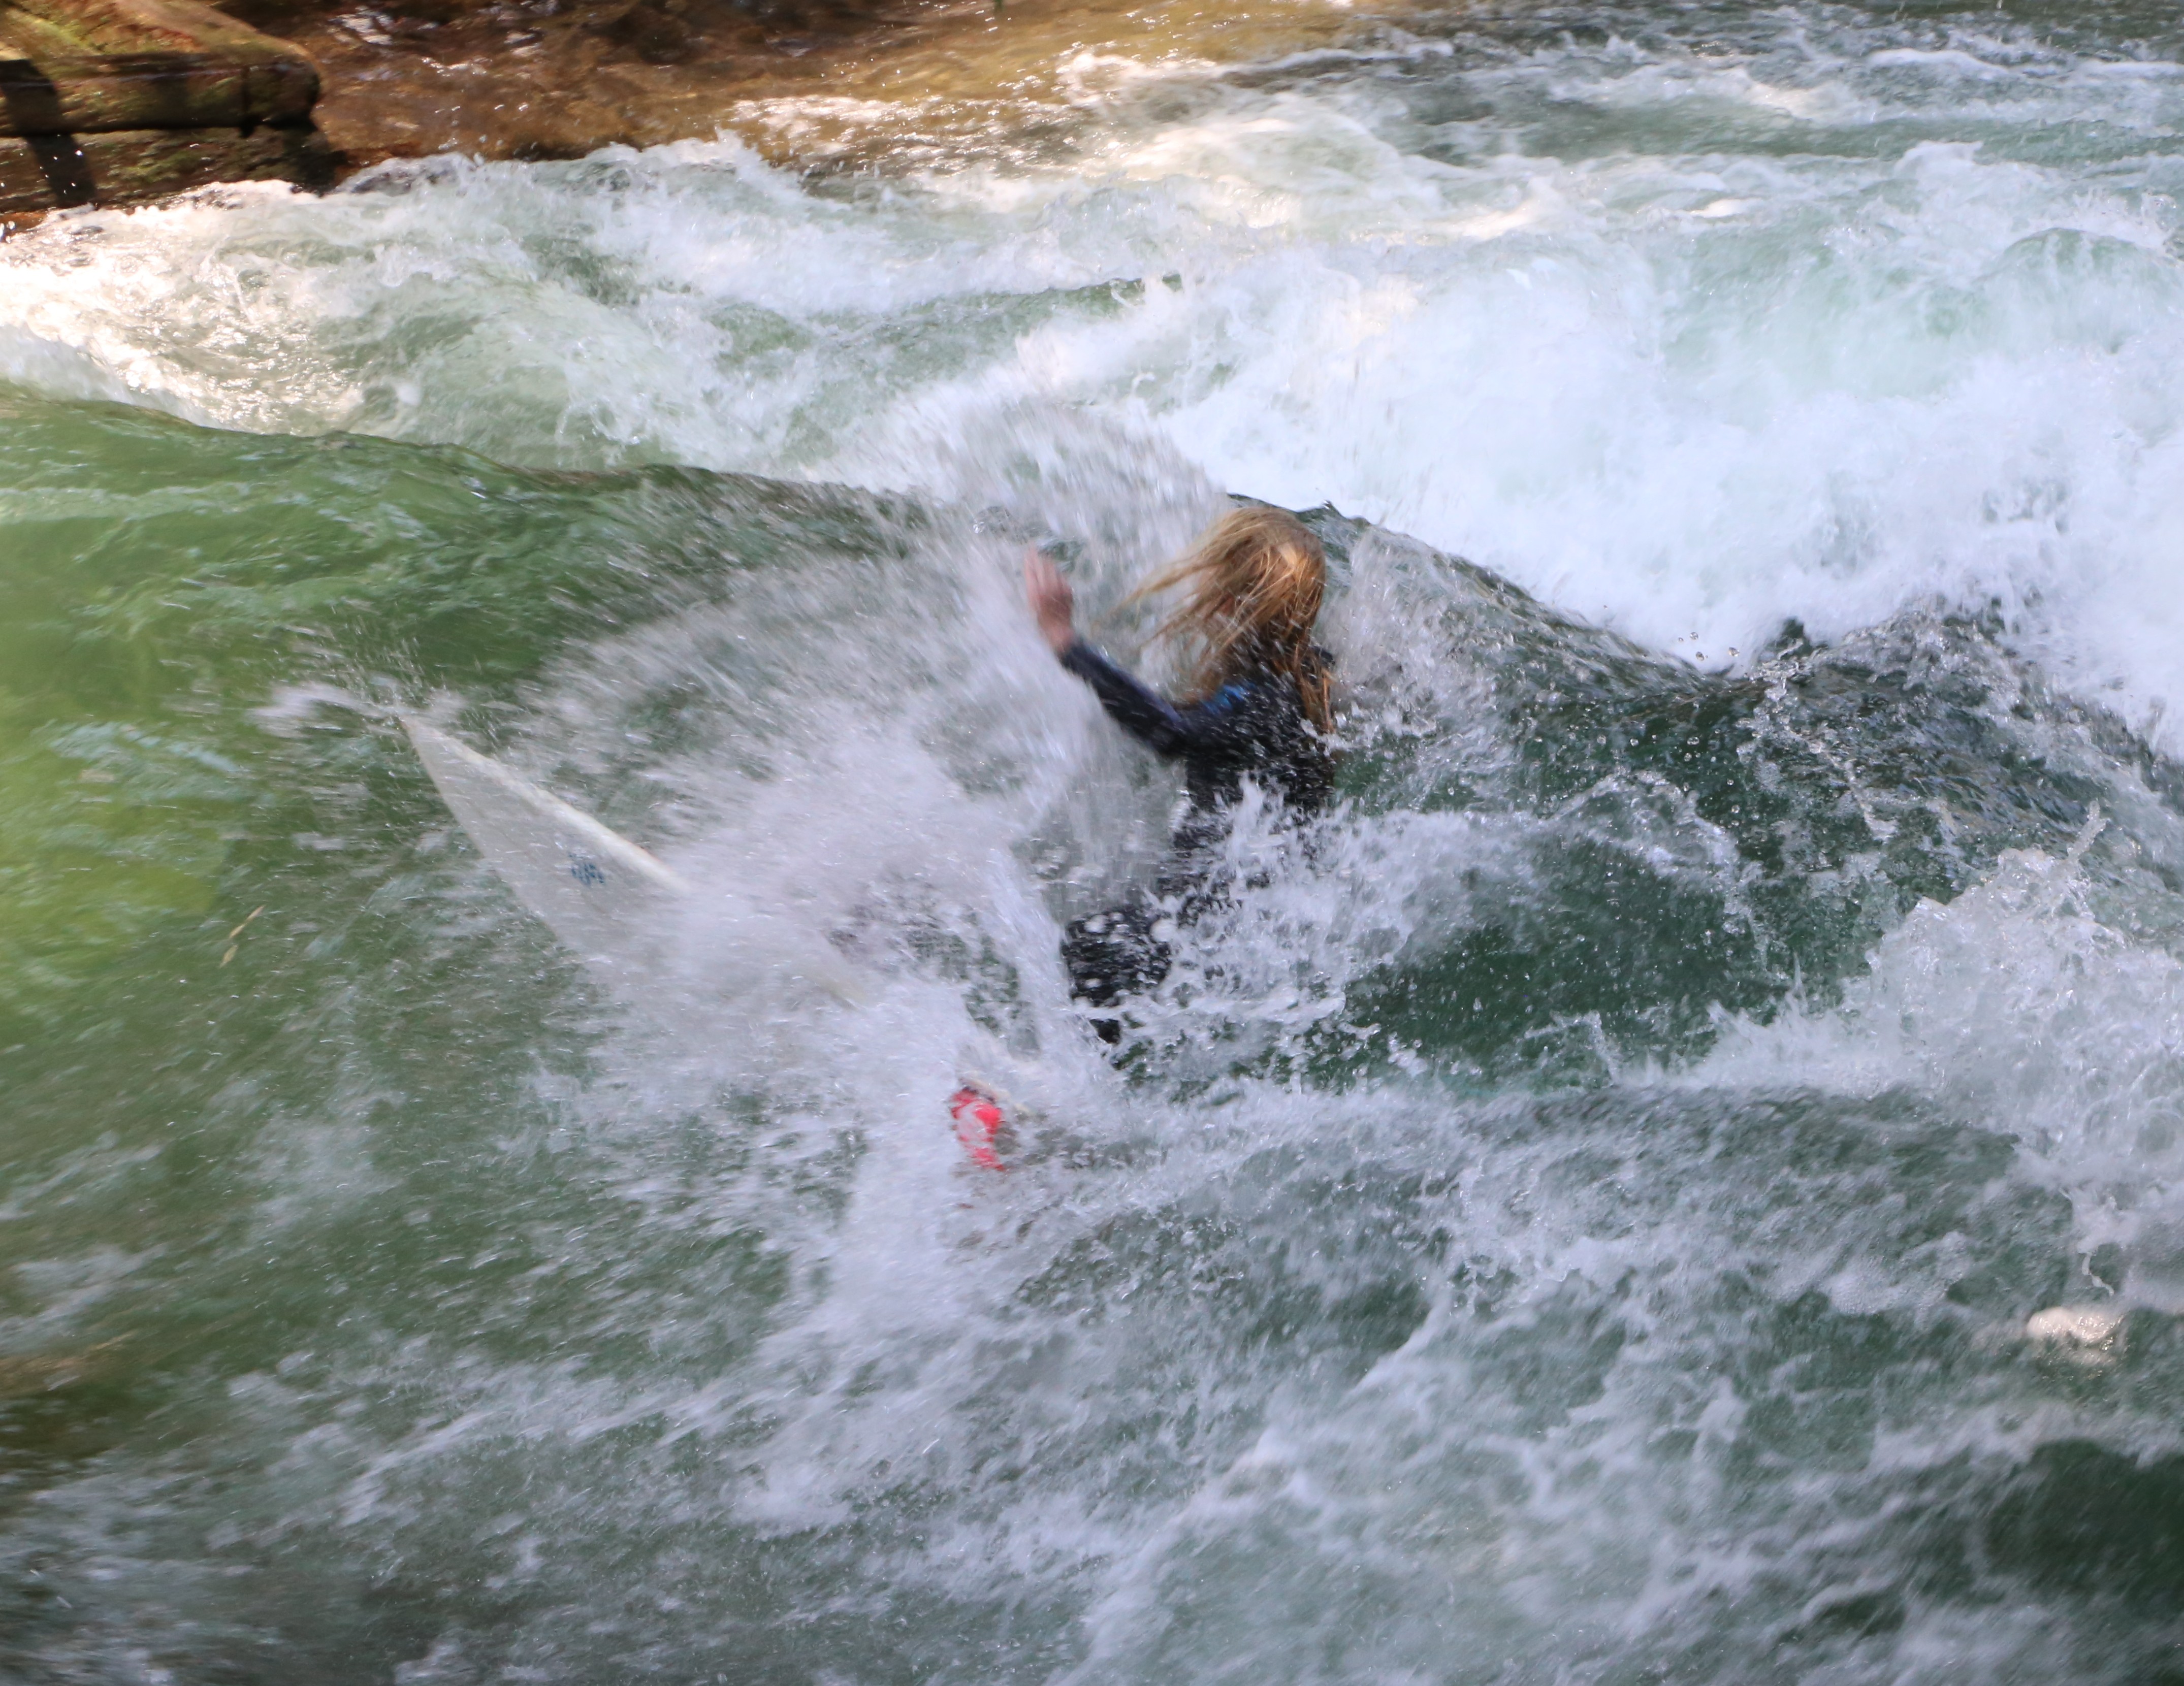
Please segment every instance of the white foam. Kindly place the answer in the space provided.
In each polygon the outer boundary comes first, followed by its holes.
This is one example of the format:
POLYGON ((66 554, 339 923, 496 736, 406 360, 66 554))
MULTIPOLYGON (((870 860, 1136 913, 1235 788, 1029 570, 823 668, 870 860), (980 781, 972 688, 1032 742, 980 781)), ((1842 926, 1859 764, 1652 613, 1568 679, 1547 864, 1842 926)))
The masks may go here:
MULTIPOLYGON (((1300 504, 1329 500, 1474 556, 1570 609, 1711 662, 1751 647, 1786 615, 1837 633, 1926 594, 1999 602, 2065 678, 2144 723, 2170 700, 2184 638, 2169 590, 2178 521, 2177 270, 2152 163, 2100 178, 1936 139, 1886 158, 1421 153, 1432 138, 1368 81, 1260 93, 1198 73, 1188 116, 1154 117, 1143 93, 1086 97, 1086 144, 1068 169, 973 164, 850 194, 801 186, 727 140, 549 167, 433 165, 317 202, 259 186, 131 215, 69 219, 6 246, 0 311, 14 379, 92 397, 125 392, 220 425, 446 438, 516 459, 577 465, 644 459, 870 479, 910 476, 900 439, 956 436, 1025 403, 1087 411, 1158 436, 1215 484, 1300 504)), ((1480 86, 1512 99, 1549 63, 1581 103, 1681 114, 1681 79, 1758 74, 1637 54, 1621 64, 1568 57, 1480 74, 1480 86)), ((1889 47, 1867 62, 1900 69, 1914 49, 1889 47)))
POLYGON ((1710 1056, 1676 1082, 1764 1090, 1814 1085, 1833 1093, 1875 1096, 1900 1088, 1924 1096, 2020 1143, 2023 1171, 2070 1196, 2082 1254, 2114 1244, 2127 1250, 2132 1302, 2184 1310, 2184 967, 2170 953, 2104 926, 2088 909, 2092 892, 2075 861, 2031 851, 2008 851, 1989 881, 1945 904, 1925 900, 1875 949, 1869 976, 1852 981, 1840 1010, 1787 1014, 1769 1026, 1733 1022, 1710 1056))
MULTIPOLYGON (((788 1262, 755 1356, 695 1380, 482 1355, 463 1326, 404 1353, 350 1349, 327 1398, 415 1387, 433 1408, 295 1433, 288 1472, 309 1488, 266 1537, 338 1513, 342 1544, 415 1554, 426 1519, 500 1512, 518 1471, 571 1539, 699 1541, 871 1524, 839 1585, 985 1594, 1086 1611, 1083 1678, 1185 1678, 1311 1656, 1342 1678, 1423 1678, 1459 1635, 1479 1675, 1674 1644, 1741 1598, 1783 1632, 1858 1593, 1905 1472, 2023 1455, 2074 1408, 1983 1373, 1826 1443, 1791 1478, 1753 1475, 1746 1417, 1775 1382, 1738 1369, 1777 1309, 1819 1294, 1839 1316, 1937 1323, 1981 1260, 1969 1238, 1893 1228, 1890 1202, 1732 1130, 1769 1096, 1814 1097, 1823 1146, 1850 1102, 1905 1093, 2016 1150, 1992 1194, 2070 1201, 2057 1247, 2126 1249, 2129 1305, 2184 1307, 2184 967, 2102 909, 2078 860, 2019 850, 1964 896, 1916 908, 1837 1005, 1728 1022, 1712 1056, 1676 1074, 1618 1073, 1613 1107, 1539 1121, 1525 1096, 1486 1102, 1346 1021, 1359 988, 1525 901, 1537 842, 1580 833, 1728 898, 1735 854, 1675 793, 1630 779, 1552 812, 1338 815, 1305 851, 1251 815, 1232 848, 1266 882, 1199 932, 1152 1022, 1167 1087, 1111 1071, 1062 1000, 1057 930, 1157 850, 1167 803, 1025 624, 1006 542, 963 517, 899 563, 813 556, 689 612, 575 652, 538 685, 527 766, 599 776, 628 758, 640 703, 688 693, 675 749, 650 758, 655 843, 681 869, 828 932, 875 980, 862 1004, 781 1011, 738 966, 730 899, 687 921, 665 1027, 616 1027, 571 1116, 590 1178, 660 1226, 760 1233, 788 1262), (1347 1292, 1345 1257, 1408 1223, 1422 1322, 1358 1378, 1248 1326, 1291 1280, 1347 1292), (998 1068, 1061 1151, 994 1184, 964 1183, 939 1099, 971 1063, 998 1068), (1356 1035, 1383 1073, 1345 1093, 1230 1070, 1303 1037, 1356 1035), (661 1138, 687 1116, 723 1141, 763 1131, 756 1168, 682 1179, 661 1138)), ((1235 489, 1307 505, 1326 498, 1490 564, 1568 609, 1715 665, 1795 615, 1835 634, 1930 596, 2001 605, 2053 671, 2144 721, 2184 672, 2176 265, 2158 158, 2089 170, 2025 139, 2071 109, 2154 125, 2165 79, 2049 58, 2027 74, 1970 38, 1946 52, 1853 44, 1799 61, 1808 81, 1622 42, 1465 60, 1463 120, 1442 122, 1364 75, 1275 90, 1084 64, 1066 164, 975 158, 919 175, 812 186, 724 140, 560 165, 402 169, 318 203, 261 188, 127 217, 66 218, 0 252, 10 377, 62 395, 138 398, 224 426, 365 430, 574 466, 654 459, 922 487, 1077 539, 1093 612, 1235 489), (1885 118, 1914 136, 1883 156, 1830 138, 1885 118), (1981 144, 2010 101, 2025 101, 2017 149, 1981 144)), ((1326 630, 1390 738, 1425 734, 1439 782, 1505 767, 1485 678, 1438 647, 1432 581, 1368 545, 1326 630)), ((586 1563, 511 1522, 485 1554, 554 1622, 590 1619, 586 1563)), ((2013 1628, 1913 1612, 1904 1640, 1963 1656, 2025 1642, 2039 1610, 2013 1628)), ((583 1315, 627 1328, 678 1294, 616 1258, 583 1315)), ((262 1168, 309 1191, 354 1172, 354 1142, 330 1135, 262 1168)), ((287 1412, 286 1384, 258 1377, 237 1410, 287 1412)))

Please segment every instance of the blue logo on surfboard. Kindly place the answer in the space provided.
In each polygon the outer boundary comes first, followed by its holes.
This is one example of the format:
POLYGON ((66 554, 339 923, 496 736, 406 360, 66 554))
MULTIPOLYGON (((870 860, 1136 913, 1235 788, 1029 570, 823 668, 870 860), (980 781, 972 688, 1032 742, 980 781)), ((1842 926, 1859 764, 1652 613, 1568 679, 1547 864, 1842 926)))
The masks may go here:
POLYGON ((570 867, 571 876, 580 884, 588 888, 599 887, 606 883, 606 875, 595 861, 588 857, 577 856, 572 859, 570 867))

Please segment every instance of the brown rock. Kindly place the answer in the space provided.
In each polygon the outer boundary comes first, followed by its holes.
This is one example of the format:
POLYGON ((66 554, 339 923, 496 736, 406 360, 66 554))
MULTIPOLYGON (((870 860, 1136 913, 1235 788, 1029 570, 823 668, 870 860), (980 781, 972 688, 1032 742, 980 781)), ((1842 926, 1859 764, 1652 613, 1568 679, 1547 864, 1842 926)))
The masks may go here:
POLYGON ((336 161, 322 137, 313 130, 265 126, 247 132, 237 129, 144 130, 63 136, 0 137, 0 213, 41 211, 71 203, 136 204, 216 182, 279 179, 318 186, 331 181, 336 161))

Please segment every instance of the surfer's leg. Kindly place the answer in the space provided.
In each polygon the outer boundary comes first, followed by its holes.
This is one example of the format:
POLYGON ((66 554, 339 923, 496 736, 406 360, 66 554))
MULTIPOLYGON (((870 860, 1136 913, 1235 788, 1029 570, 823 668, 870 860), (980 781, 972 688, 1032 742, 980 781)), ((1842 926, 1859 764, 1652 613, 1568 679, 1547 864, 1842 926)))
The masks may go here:
MULTIPOLYGON (((1153 933, 1154 924, 1164 916, 1156 906, 1137 904, 1108 910, 1072 921, 1067 929, 1061 951, 1071 979, 1072 998, 1096 1009, 1112 1008, 1127 996, 1147 992, 1159 986, 1171 967, 1170 947, 1153 933)), ((1104 1013, 1090 1020, 1096 1034, 1111 1045, 1120 1042, 1123 1029, 1119 1017, 1104 1013)))

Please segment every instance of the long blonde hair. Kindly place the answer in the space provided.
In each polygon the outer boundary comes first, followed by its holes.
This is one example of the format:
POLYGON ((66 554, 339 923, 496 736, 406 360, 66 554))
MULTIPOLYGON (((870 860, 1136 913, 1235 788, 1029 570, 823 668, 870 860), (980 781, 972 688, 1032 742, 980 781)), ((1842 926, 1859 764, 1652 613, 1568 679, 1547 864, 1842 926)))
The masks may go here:
POLYGON ((1333 733, 1331 675, 1312 636, 1324 595, 1325 554, 1320 541, 1294 515, 1270 505, 1251 505, 1233 510, 1213 523, 1183 557, 1129 593, 1126 604, 1178 587, 1188 587, 1184 599, 1158 627, 1156 636, 1180 637, 1195 657, 1188 683, 1195 700, 1202 700, 1248 671, 1279 672, 1295 682, 1306 717, 1322 733, 1333 733))

